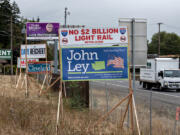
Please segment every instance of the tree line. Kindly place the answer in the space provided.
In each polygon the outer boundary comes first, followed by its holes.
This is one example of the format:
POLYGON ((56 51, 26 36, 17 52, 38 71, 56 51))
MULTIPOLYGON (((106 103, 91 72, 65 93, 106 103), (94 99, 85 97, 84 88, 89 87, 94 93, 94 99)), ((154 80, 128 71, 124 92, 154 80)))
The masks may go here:
POLYGON ((10 49, 11 32, 12 32, 13 50, 13 63, 16 63, 17 57, 19 56, 19 52, 20 46, 21 44, 25 43, 25 35, 22 31, 23 27, 24 29, 25 27, 26 22, 39 22, 40 20, 38 16, 36 20, 34 18, 30 19, 25 18, 19 14, 21 13, 19 8, 16 2, 15 1, 11 3, 10 0, 0 0, 0 49, 10 49))
MULTIPOLYGON (((180 55, 180 36, 179 36, 175 33, 168 33, 164 31, 162 32, 160 32, 160 55, 180 55)), ((148 43, 148 54, 158 54, 159 37, 159 33, 155 33, 152 37, 152 39, 150 43, 148 43)))

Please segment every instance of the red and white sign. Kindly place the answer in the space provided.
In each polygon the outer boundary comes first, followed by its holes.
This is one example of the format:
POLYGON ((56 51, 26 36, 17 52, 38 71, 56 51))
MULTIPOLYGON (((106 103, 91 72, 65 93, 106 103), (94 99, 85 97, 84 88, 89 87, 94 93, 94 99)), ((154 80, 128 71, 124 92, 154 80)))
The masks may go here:
POLYGON ((64 47, 67 46, 73 46, 90 45, 102 45, 106 44, 110 45, 117 44, 127 44, 128 42, 128 36, 127 27, 125 26, 119 26, 121 27, 114 28, 108 27, 110 28, 64 28, 60 29, 60 45, 64 47))
MULTIPOLYGON (((26 68, 26 59, 23 59, 22 57, 21 62, 21 66, 20 63, 20 58, 18 57, 17 67, 20 68, 26 68)), ((28 63, 31 62, 39 62, 39 59, 27 59, 28 63)))
POLYGON ((178 121, 179 120, 180 112, 180 107, 177 107, 176 110, 176 120, 178 121))

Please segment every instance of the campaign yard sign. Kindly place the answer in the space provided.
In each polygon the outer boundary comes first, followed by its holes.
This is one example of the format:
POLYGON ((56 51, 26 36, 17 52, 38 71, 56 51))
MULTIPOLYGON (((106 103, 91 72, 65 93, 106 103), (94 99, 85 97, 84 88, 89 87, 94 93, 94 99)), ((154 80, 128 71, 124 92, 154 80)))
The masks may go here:
POLYGON ((180 112, 180 107, 177 107, 176 110, 176 120, 178 121, 179 120, 180 112))
POLYGON ((127 26, 119 26, 121 27, 111 28, 64 28, 60 29, 60 45, 64 47, 69 46, 78 46, 82 45, 86 46, 95 45, 100 45, 104 44, 109 45, 119 44, 123 44, 123 45, 128 43, 128 37, 127 26))
POLYGON ((46 73, 50 73, 51 69, 51 63, 49 62, 46 63, 44 60, 44 62, 40 61, 42 62, 34 62, 28 63, 28 74, 39 74, 46 73))
POLYGON ((27 39, 30 40, 49 40, 58 39, 59 34, 58 33, 59 27, 59 23, 46 23, 34 22, 36 23, 32 22, 28 22, 27 24, 26 22, 27 34, 27 39))
POLYGON ((11 51, 11 50, 4 49, 0 49, 0 59, 11 59, 12 52, 11 51))
POLYGON ((61 72, 62 76, 62 80, 66 81, 70 81, 72 80, 76 81, 83 80, 103 80, 124 79, 128 79, 128 57, 127 53, 128 51, 127 47, 100 47, 92 48, 94 47, 90 47, 88 48, 62 48, 62 54, 61 59, 62 65, 61 63, 62 68, 61 72))
MULTIPOLYGON (((27 58, 46 58, 46 44, 30 44, 28 45, 27 46, 27 58)), ((21 45, 21 58, 26 58, 26 45, 21 45)))
MULTIPOLYGON (((20 68, 26 68, 26 59, 22 58, 24 59, 20 59, 20 57, 18 57, 17 67, 20 68), (21 65, 20 66, 20 64, 21 64, 21 65)), ((38 59, 27 59, 28 63, 33 62, 38 62, 40 60, 38 59)))

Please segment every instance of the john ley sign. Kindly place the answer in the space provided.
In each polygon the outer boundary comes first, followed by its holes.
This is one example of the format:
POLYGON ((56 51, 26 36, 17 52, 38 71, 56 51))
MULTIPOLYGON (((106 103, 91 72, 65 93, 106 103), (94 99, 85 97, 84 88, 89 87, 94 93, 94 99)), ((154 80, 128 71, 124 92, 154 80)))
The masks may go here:
POLYGON ((27 39, 32 40, 45 40, 58 39, 58 33, 59 27, 59 23, 28 23, 26 24, 27 30, 27 39))
POLYGON ((128 64, 127 59, 128 61, 127 54, 127 47, 100 47, 94 48, 90 47, 92 48, 62 48, 62 59, 61 57, 62 63, 62 79, 66 81, 67 80, 89 80, 110 79, 108 80, 115 79, 127 79, 128 77, 128 64))
POLYGON ((116 44, 127 44, 128 42, 128 36, 127 27, 125 26, 119 26, 121 27, 111 28, 81 28, 67 29, 69 28, 64 29, 60 29, 60 44, 63 46, 73 46, 86 45, 84 46, 91 45, 95 45, 99 44, 100 45, 105 44, 109 45, 116 44))
POLYGON ((45 63, 47 62, 31 62, 33 63, 28 63, 28 73, 30 74, 34 74, 47 73, 45 72, 49 73, 51 69, 51 65, 50 62, 45 63))
POLYGON ((11 50, 0 50, 0 59, 11 59, 11 50))

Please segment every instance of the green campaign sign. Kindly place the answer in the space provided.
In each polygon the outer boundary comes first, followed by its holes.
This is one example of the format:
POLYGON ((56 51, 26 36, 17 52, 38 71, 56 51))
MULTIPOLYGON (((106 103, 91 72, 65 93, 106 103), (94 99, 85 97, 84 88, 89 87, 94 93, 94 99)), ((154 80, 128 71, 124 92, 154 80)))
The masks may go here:
POLYGON ((0 59, 11 59, 11 53, 12 55, 11 50, 8 50, 2 49, 4 50, 0 50, 0 59))

